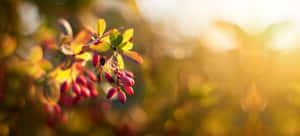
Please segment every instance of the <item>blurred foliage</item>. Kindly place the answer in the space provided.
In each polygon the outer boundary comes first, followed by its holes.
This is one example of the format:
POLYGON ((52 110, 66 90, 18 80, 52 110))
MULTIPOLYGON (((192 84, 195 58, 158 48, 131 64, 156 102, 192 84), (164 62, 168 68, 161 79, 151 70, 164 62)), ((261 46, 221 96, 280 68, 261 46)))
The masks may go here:
MULTIPOLYGON (((140 14, 134 0, 114 0, 110 1, 100 0, 95 1, 89 0, 0 0, 0 58, 1 62, 0 73, 0 135, 23 136, 86 135, 94 136, 99 135, 136 135, 157 136, 172 135, 239 136, 243 135, 248 136, 293 136, 300 135, 299 123, 300 93, 300 75, 299 52, 298 48, 286 53, 270 48, 268 42, 274 40, 274 34, 290 24, 285 22, 271 25, 266 29, 254 34, 245 31, 236 24, 219 20, 214 23, 213 27, 231 39, 236 47, 225 51, 216 51, 210 47, 223 42, 221 39, 205 38, 209 33, 205 34, 196 38, 183 37, 179 40, 164 37, 160 31, 163 26, 148 22, 140 14), (108 87, 104 84, 97 99, 86 101, 75 107, 65 109, 65 117, 59 124, 52 128, 47 126, 45 114, 41 98, 43 87, 35 84, 35 76, 47 72, 60 64, 63 59, 63 55, 55 50, 59 36, 58 31, 57 20, 62 17, 69 19, 75 28, 73 34, 88 26, 95 26, 98 18, 104 18, 107 22, 108 29, 122 27, 135 29, 134 47, 144 58, 144 64, 139 66, 125 62, 128 69, 132 69, 136 76, 135 94, 124 105, 114 101, 105 100, 105 92, 108 87), (47 60, 55 63, 49 64, 47 60)), ((125 50, 132 49, 129 44, 125 50)))

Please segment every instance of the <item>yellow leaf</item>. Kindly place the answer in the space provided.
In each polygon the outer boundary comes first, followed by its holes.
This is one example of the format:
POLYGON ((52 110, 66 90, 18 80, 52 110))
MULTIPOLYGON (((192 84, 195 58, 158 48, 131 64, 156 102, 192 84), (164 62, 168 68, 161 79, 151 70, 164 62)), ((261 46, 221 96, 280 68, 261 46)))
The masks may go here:
POLYGON ((45 71, 37 64, 27 64, 27 66, 25 68, 28 74, 31 76, 36 79, 40 78, 44 73, 45 75, 45 71))
POLYGON ((123 43, 119 48, 120 50, 125 51, 131 50, 133 47, 133 43, 131 42, 125 42, 127 43, 123 43))
POLYGON ((81 55, 76 55, 76 59, 81 59, 86 61, 91 60, 92 56, 91 53, 85 52, 87 53, 79 54, 81 55))
POLYGON ((96 26, 97 34, 98 37, 101 37, 103 34, 106 28, 106 23, 104 19, 99 19, 96 26))
POLYGON ((123 33, 123 39, 122 43, 129 41, 131 39, 132 39, 134 33, 134 29, 132 28, 128 29, 123 33))
POLYGON ((50 74, 49 72, 48 78, 52 80, 54 82, 59 84, 65 81, 71 82, 73 78, 74 79, 75 79, 79 73, 79 72, 76 67, 77 66, 73 65, 68 69, 64 70, 61 68, 63 65, 58 66, 55 70, 53 70, 50 74))
POLYGON ((103 43, 95 44, 91 45, 90 48, 90 49, 94 50, 98 52, 106 52, 110 50, 111 48, 110 44, 107 42, 101 42, 103 43))
POLYGON ((45 59, 43 59, 39 61, 39 64, 42 69, 47 70, 47 71, 52 69, 53 67, 51 63, 47 60, 45 59))
POLYGON ((43 52, 41 47, 40 46, 36 46, 32 48, 31 48, 30 52, 28 56, 28 60, 32 62, 37 62, 42 59, 43 55, 43 52))

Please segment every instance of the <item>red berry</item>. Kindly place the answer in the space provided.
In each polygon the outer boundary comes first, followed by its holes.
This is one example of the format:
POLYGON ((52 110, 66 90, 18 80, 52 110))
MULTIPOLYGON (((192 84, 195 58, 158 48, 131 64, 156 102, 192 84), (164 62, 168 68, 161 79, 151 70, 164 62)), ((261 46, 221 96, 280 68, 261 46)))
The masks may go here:
POLYGON ((47 121, 47 125, 52 128, 54 127, 55 123, 55 118, 53 117, 48 117, 47 121))
POLYGON ((87 75, 91 81, 95 82, 97 79, 97 78, 94 73, 90 72, 91 71, 86 71, 87 75))
POLYGON ((135 82, 133 79, 130 79, 130 82, 131 86, 134 86, 135 82))
POLYGON ((117 89, 115 88, 111 88, 108 92, 106 98, 109 99, 112 97, 113 97, 113 96, 117 91, 117 89))
POLYGON ((93 65, 96 66, 98 65, 100 58, 101 57, 97 54, 94 54, 92 61, 93 65))
POLYGON ((120 76, 124 76, 125 75, 124 72, 118 72, 116 73, 120 76))
POLYGON ((90 96, 90 92, 86 87, 82 87, 81 90, 81 95, 85 97, 89 97, 90 96))
POLYGON ((77 104, 82 100, 82 96, 78 95, 73 99, 73 103, 75 104, 77 104))
POLYGON ((121 103, 125 103, 126 101, 126 96, 124 92, 123 91, 119 91, 118 94, 118 99, 121 103))
POLYGON ((108 82, 113 83, 114 81, 114 80, 110 74, 109 73, 105 73, 105 78, 108 82))
POLYGON ((62 114, 60 121, 59 119, 60 123, 65 124, 67 123, 68 118, 66 114, 62 114))
POLYGON ((124 89, 127 94, 130 95, 130 96, 134 94, 133 88, 130 86, 123 86, 124 89))
POLYGON ((62 83, 60 89, 61 93, 66 93, 69 87, 69 85, 67 81, 66 81, 62 83))
POLYGON ((72 88, 73 92, 77 94, 78 96, 81 92, 81 89, 79 85, 80 84, 74 83, 72 83, 72 88))
POLYGON ((76 83, 80 84, 84 86, 87 84, 87 80, 83 77, 85 76, 79 75, 76 79, 76 83))
POLYGON ((61 110, 60 106, 56 104, 57 105, 54 105, 53 109, 54 107, 54 111, 56 115, 60 115, 61 114, 61 110))
POLYGON ((134 84, 134 80, 130 78, 125 76, 121 76, 120 79, 124 86, 133 86, 134 84))
POLYGON ((133 78, 134 76, 132 72, 125 71, 127 72, 124 72, 127 77, 133 78))
POLYGON ((91 82, 87 82, 87 88, 90 90, 94 90, 95 88, 93 83, 91 82))
POLYGON ((93 98, 94 97, 98 96, 98 92, 95 90, 90 90, 90 94, 93 98))
POLYGON ((51 107, 48 103, 44 105, 44 108, 45 112, 49 112, 51 107))

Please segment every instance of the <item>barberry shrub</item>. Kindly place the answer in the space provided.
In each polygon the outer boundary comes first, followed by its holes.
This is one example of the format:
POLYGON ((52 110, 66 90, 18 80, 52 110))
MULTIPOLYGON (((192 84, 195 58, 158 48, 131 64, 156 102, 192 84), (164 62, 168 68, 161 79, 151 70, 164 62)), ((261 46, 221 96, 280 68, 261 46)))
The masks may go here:
POLYGON ((45 108, 49 116, 48 124, 52 126, 54 121, 50 119, 60 119, 63 114, 61 106, 68 107, 80 103, 82 100, 97 97, 99 93, 95 85, 103 82, 107 82, 112 86, 108 91, 106 95, 106 99, 110 99, 117 94, 117 99, 122 103, 126 103, 126 94, 130 96, 134 94, 133 87, 135 83, 133 73, 125 70, 123 57, 135 63, 142 64, 144 59, 136 52, 130 50, 134 47, 132 42, 134 30, 132 28, 121 32, 121 29, 114 29, 106 31, 106 24, 103 19, 99 19, 96 26, 96 30, 91 29, 91 27, 87 27, 87 29, 81 31, 73 38, 73 32, 70 24, 65 19, 60 19, 58 23, 61 30, 60 34, 58 50, 63 54, 64 58, 60 64, 50 72, 43 72, 37 79, 43 82, 38 82, 43 84, 43 91, 45 103, 45 108), (88 67, 86 66, 90 60, 93 66, 93 68, 88 67))

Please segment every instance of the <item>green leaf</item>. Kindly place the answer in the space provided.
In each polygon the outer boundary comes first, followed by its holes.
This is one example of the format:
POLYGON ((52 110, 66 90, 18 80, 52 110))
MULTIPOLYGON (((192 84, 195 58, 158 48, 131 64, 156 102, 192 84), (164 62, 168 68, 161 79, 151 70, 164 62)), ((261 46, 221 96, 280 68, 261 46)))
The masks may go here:
POLYGON ((98 37, 101 37, 103 34, 106 28, 106 23, 104 19, 99 19, 96 26, 97 34, 98 37))
POLYGON ((120 70, 121 68, 121 70, 124 69, 124 64, 123 57, 119 54, 118 53, 116 57, 117 57, 118 66, 120 70))
POLYGON ((134 33, 134 29, 132 28, 128 29, 123 33, 123 39, 122 43, 129 41, 131 39, 132 39, 134 33))
POLYGON ((136 52, 132 51, 127 51, 123 53, 126 57, 127 58, 132 61, 136 63, 141 64, 143 63, 143 58, 140 56, 141 55, 136 52))
POLYGON ((117 29, 113 29, 110 34, 110 38, 109 36, 110 40, 110 41, 112 45, 112 47, 116 47, 122 42, 123 38, 121 34, 119 33, 117 29))
POLYGON ((133 43, 128 41, 128 42, 123 43, 117 48, 122 51, 127 51, 132 49, 133 47, 133 43))

